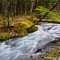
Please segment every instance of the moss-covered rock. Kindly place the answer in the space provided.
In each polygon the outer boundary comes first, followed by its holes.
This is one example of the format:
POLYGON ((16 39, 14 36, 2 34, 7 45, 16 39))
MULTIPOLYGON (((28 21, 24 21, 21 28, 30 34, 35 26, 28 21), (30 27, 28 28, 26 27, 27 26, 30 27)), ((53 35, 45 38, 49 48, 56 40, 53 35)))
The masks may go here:
POLYGON ((33 25, 35 25, 29 20, 20 20, 22 21, 17 21, 16 23, 16 21, 11 24, 12 27, 13 25, 12 29, 11 27, 9 31, 8 27, 6 28, 0 28, 0 33, 1 31, 0 36, 0 41, 4 41, 10 38, 17 37, 17 36, 22 37, 28 35, 28 33, 35 32, 38 28, 35 26, 30 29, 29 28, 33 25), (29 30, 28 31, 28 29, 29 29, 29 30))
POLYGON ((14 31, 18 33, 22 32, 22 30, 26 29, 24 24, 18 23, 19 24, 14 24, 14 31))
POLYGON ((18 33, 19 33, 20 36, 25 36, 29 34, 27 33, 35 32, 38 28, 35 26, 31 28, 30 27, 34 24, 30 21, 28 20, 24 20, 19 23, 15 24, 14 25, 14 31, 18 33), (29 28, 30 28, 30 29, 29 30, 29 28))
POLYGON ((35 26, 29 29, 27 29, 28 33, 31 33, 37 31, 38 27, 35 26))
POLYGON ((14 31, 18 33, 19 36, 24 36, 28 35, 28 33, 26 29, 26 26, 24 24, 20 23, 16 24, 14 26, 14 31))

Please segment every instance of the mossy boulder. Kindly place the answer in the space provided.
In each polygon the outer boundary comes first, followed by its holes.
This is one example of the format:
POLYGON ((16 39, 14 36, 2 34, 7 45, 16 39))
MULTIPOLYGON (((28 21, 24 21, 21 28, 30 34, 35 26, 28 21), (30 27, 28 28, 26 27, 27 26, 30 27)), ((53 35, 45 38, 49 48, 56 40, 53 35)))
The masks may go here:
POLYGON ((24 24, 20 23, 16 24, 14 26, 14 31, 18 33, 19 36, 24 36, 28 35, 28 33, 26 29, 26 26, 24 24))
POLYGON ((13 28, 10 28, 10 30, 8 30, 8 28, 2 28, 0 30, 1 33, 0 33, 0 41, 5 41, 5 40, 8 40, 9 38, 17 37, 17 36, 22 37, 28 35, 28 33, 35 32, 38 28, 30 21, 29 20, 23 20, 19 22, 16 22, 16 23, 12 23, 11 26, 13 26, 13 28), (30 28, 32 25, 34 25, 34 27, 30 28), (29 29, 30 28, 30 29, 29 29))
POLYGON ((37 26, 33 26, 35 27, 31 27, 30 29, 27 29, 28 33, 31 33, 37 31, 38 27, 37 26))
POLYGON ((35 32, 38 28, 35 26, 31 28, 30 28, 32 25, 35 25, 31 21, 28 20, 22 20, 21 22, 14 24, 14 30, 15 32, 19 33, 20 36, 25 36, 28 35, 28 33, 35 32), (30 29, 29 28, 30 28, 30 29))

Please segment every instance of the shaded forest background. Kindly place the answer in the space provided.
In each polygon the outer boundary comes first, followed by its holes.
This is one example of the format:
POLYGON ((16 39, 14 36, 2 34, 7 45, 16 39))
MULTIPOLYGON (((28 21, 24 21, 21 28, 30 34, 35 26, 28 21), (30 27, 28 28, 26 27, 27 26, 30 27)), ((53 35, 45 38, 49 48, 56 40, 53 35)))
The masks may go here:
MULTIPOLYGON (((23 14, 32 13, 37 6, 43 6, 50 9, 57 1, 58 0, 0 0, 0 15, 5 16, 5 17, 9 15, 10 16, 15 16, 21 14, 23 14)), ((60 3, 56 8, 55 8, 57 12, 59 11, 60 7, 60 5, 59 7, 60 3)))
MULTIPOLYGON (((12 17, 12 21, 13 19, 13 18, 22 14, 30 14, 35 11, 34 9, 38 6, 44 6, 44 7, 49 9, 59 0, 0 0, 0 16, 4 18, 2 19, 4 22, 4 27, 5 25, 5 20, 7 17, 8 21, 8 27, 9 25, 9 17, 12 17)), ((56 5, 56 9, 55 7, 54 11, 59 14, 60 9, 60 5, 59 3, 57 7, 56 5)))

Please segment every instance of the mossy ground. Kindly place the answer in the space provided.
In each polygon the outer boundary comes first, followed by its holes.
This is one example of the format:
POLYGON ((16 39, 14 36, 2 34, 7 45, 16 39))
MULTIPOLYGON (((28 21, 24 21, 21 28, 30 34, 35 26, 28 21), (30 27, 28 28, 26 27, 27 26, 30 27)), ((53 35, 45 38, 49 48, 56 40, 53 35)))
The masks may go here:
MULTIPOLYGON (((24 36, 28 35, 29 32, 33 32, 37 30, 38 28, 36 26, 32 27, 28 32, 28 29, 33 25, 35 24, 31 21, 31 16, 29 15, 30 16, 27 15, 23 16, 19 17, 21 16, 13 18, 13 22, 10 17, 10 26, 14 26, 14 28, 10 28, 10 30, 7 28, 0 28, 0 41, 4 41, 12 37, 17 36, 23 37, 24 36)), ((4 26, 2 18, 0 16, 0 25, 1 27, 4 26)), ((7 27, 7 18, 5 23, 6 25, 7 27)))

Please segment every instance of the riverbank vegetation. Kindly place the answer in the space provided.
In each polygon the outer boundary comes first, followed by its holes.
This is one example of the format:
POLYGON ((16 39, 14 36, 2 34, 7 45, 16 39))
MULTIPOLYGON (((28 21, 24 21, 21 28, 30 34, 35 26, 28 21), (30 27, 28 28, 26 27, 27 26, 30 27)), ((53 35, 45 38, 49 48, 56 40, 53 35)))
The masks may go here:
POLYGON ((3 26, 3 22, 1 20, 0 25, 1 23, 0 28, 0 41, 6 40, 10 38, 16 37, 20 37, 18 36, 22 37, 28 35, 28 33, 30 33, 36 31, 38 28, 36 26, 32 27, 28 32, 28 28, 32 26, 33 25, 35 24, 29 20, 25 17, 20 18, 16 17, 16 19, 15 17, 12 23, 10 20, 10 27, 8 29, 7 23, 6 21, 6 26, 3 26))
POLYGON ((46 16, 47 20, 45 21, 50 22, 52 23, 53 22, 59 22, 60 24, 60 16, 58 14, 51 11, 48 11, 50 10, 41 6, 38 6, 35 10, 39 12, 38 14, 40 14, 42 16, 48 12, 47 17, 46 16))
POLYGON ((18 36, 22 37, 28 35, 28 33, 30 33, 36 31, 38 29, 35 25, 36 21, 37 23, 41 17, 47 12, 48 12, 50 13, 46 16, 48 17, 45 17, 46 21, 51 22, 59 22, 60 24, 60 19, 59 21, 60 17, 59 15, 58 17, 60 10, 59 11, 60 7, 59 9, 60 5, 59 7, 60 4, 59 4, 56 6, 55 7, 53 10, 53 12, 48 10, 53 7, 53 5, 58 1, 56 0, 49 0, 51 1, 47 0, 46 1, 44 0, 45 1, 39 0, 22 0, 24 1, 20 0, 0 0, 0 41, 6 40, 10 38, 18 36), (31 28, 29 27, 34 26, 31 28), (54 13, 55 11, 56 13, 57 14, 54 13))

